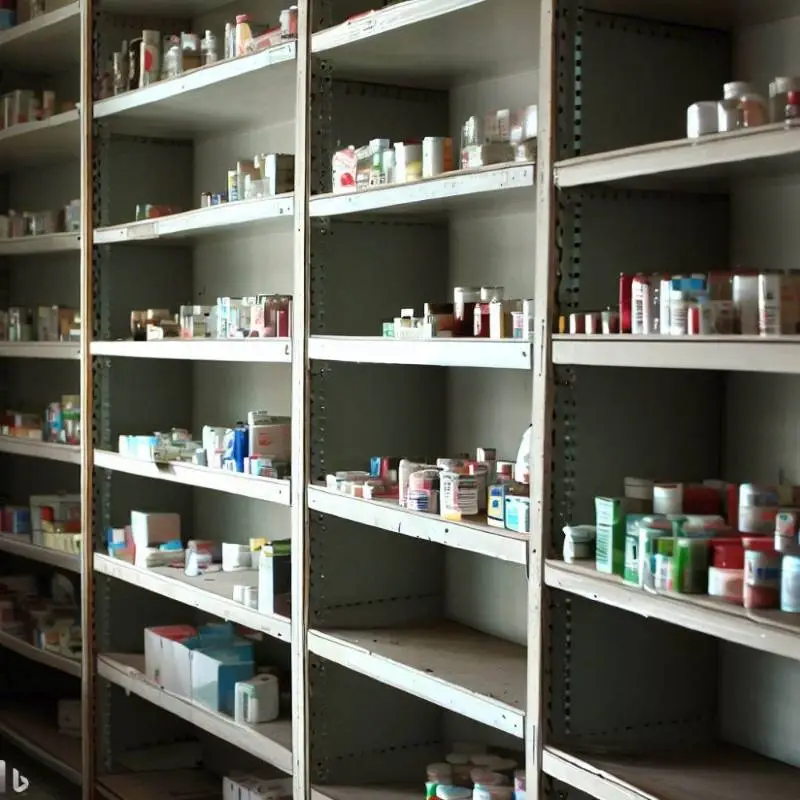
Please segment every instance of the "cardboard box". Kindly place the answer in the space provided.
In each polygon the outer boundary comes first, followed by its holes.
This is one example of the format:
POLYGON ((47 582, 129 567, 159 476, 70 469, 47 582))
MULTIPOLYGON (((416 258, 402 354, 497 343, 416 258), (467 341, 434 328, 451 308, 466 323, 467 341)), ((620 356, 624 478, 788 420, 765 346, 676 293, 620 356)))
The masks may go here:
POLYGON ((187 625, 175 625, 150 628, 144 630, 145 668, 146 677, 158 686, 183 697, 191 697, 191 651, 185 644, 199 635, 197 629, 187 625))
POLYGON ((173 513, 142 512, 133 510, 131 514, 131 528, 133 541, 136 548, 144 548, 156 546, 181 539, 180 515, 173 513))
POLYGON ((191 656, 191 697, 193 701, 209 709, 233 716, 235 709, 235 687, 238 682, 248 680, 254 675, 255 667, 252 643, 239 639, 235 639, 221 646, 193 650, 191 656))
POLYGON ((258 611, 266 614, 285 613, 285 606, 281 601, 283 596, 291 593, 291 558, 290 539, 269 543, 262 548, 259 555, 258 596, 258 611))

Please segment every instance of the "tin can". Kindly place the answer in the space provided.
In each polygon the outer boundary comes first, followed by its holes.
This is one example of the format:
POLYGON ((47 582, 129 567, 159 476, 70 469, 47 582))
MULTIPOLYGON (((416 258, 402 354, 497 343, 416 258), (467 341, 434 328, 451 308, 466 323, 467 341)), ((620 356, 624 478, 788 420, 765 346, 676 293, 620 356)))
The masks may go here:
POLYGON ((590 312, 585 314, 585 334, 596 335, 601 334, 601 314, 597 312, 590 312))
POLYGON ((633 276, 620 273, 619 279, 619 303, 620 325, 620 332, 624 334, 631 333, 631 308, 632 292, 633 276))
POLYGON ((227 175, 227 194, 229 202, 234 202, 240 199, 239 194, 239 179, 237 170, 228 170, 227 175))
POLYGON ((619 312, 610 309, 606 309, 601 314, 601 329, 603 334, 606 335, 619 334, 620 330, 620 319, 619 312))
POLYGON ((640 335, 648 333, 647 324, 649 315, 650 301, 650 280, 646 275, 637 274, 632 279, 631 304, 631 333, 635 335, 640 335))
POLYGON ((422 162, 423 178, 435 177, 452 170, 452 139, 441 137, 424 137, 422 147, 422 162))
POLYGON ((781 320, 781 276, 774 274, 760 274, 758 278, 758 322, 759 336, 773 336, 780 335, 782 331, 781 320))
POLYGON ((459 519, 463 516, 473 516, 479 514, 478 485, 477 476, 468 475, 452 472, 443 472, 441 476, 441 515, 446 518, 452 518, 459 519))
POLYGON ((581 334, 585 334, 585 323, 586 317, 585 313, 572 313, 569 317, 569 333, 572 335, 581 334))

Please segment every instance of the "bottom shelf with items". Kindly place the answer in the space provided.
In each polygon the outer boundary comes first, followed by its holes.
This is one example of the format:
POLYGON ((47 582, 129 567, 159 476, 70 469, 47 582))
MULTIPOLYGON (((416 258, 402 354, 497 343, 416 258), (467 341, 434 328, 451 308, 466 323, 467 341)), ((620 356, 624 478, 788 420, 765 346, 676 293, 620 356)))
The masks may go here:
POLYGON ((550 746, 544 750, 542 765, 545 773, 600 800, 750 800, 763 797, 772 800, 796 800, 800 783, 800 769, 769 759, 742 748, 724 745, 713 748, 645 755, 617 756, 610 754, 578 756, 550 746))
POLYGON ((0 736, 43 765, 76 784, 81 784, 81 739, 76 736, 71 736, 59 733, 57 719, 57 712, 54 705, 43 705, 32 700, 29 703, 0 707, 0 736))

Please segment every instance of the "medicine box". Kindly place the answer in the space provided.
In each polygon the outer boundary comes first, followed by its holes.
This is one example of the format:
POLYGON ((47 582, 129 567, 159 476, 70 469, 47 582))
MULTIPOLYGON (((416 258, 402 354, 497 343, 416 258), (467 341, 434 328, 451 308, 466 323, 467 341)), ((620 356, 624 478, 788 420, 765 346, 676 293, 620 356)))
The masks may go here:
POLYGON ((135 548, 145 548, 164 544, 181 538, 180 515, 173 513, 146 512, 134 510, 131 514, 131 528, 133 541, 135 548))
POLYGON ((187 625, 175 625, 144 629, 145 674, 148 679, 166 690, 184 697, 191 697, 191 669, 190 650, 185 644, 199 635, 197 629, 187 625))
POLYGON ((595 497, 596 519, 596 568, 598 572, 609 574, 616 574, 622 576, 624 572, 625 552, 627 503, 625 498, 617 498, 595 497))
POLYGON ((248 680, 254 675, 255 667, 252 643, 239 639, 234 639, 225 644, 215 647, 193 650, 191 660, 191 697, 194 702, 212 710, 233 716, 235 711, 235 687, 238 682, 248 680))
POLYGON ((291 556, 290 539, 270 543, 262 547, 259 555, 258 586, 258 612, 270 614, 279 613, 280 601, 276 604, 276 599, 291 593, 291 556))
POLYGON ((528 533, 530 529, 530 497, 516 496, 512 495, 505 498, 505 527, 509 530, 521 533, 528 533))

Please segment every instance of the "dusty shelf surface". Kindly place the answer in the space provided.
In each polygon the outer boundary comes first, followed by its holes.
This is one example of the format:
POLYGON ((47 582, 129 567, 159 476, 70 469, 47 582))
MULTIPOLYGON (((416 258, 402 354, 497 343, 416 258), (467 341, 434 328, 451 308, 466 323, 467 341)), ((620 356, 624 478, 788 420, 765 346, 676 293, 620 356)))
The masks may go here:
POLYGON ((773 610, 750 610, 704 595, 689 595, 670 592, 657 592, 626 584, 620 577, 597 572, 592 561, 571 564, 549 559, 545 566, 545 582, 548 586, 582 596, 591 600, 666 622, 777 655, 800 660, 800 615, 773 610))
POLYGON ((0 737, 5 737, 18 748, 74 783, 80 783, 81 765, 81 739, 62 735, 57 731, 56 705, 44 706, 31 702, 0 706, 0 737))
POLYGON ((745 749, 721 744, 716 747, 656 755, 649 754, 632 756, 613 755, 579 755, 552 747, 546 747, 542 767, 546 773, 602 800, 796 800, 800 795, 800 770, 783 763, 766 758, 745 749))
POLYGON ((221 794, 222 780, 201 769, 176 769, 174 770, 157 770, 145 772, 134 772, 103 776, 98 779, 99 789, 104 796, 129 800, 151 800, 162 797, 179 798, 183 797, 188 798, 201 797, 203 792, 211 793, 215 791, 221 794))
POLYGON ((516 736, 523 736, 526 682, 526 648, 449 621, 444 621, 428 626, 362 630, 313 630, 309 632, 309 649, 318 655, 392 686, 516 736))

